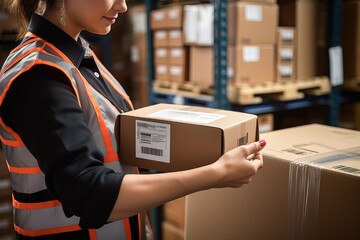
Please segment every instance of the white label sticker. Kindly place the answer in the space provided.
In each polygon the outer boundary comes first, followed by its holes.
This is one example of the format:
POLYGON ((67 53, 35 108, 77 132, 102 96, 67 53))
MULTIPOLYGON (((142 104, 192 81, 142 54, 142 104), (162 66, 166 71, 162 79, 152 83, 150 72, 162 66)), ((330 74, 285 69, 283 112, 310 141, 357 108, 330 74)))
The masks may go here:
POLYGON ((167 163, 170 163, 170 124, 165 124, 159 123, 146 121, 136 120, 136 158, 140 158, 150 160, 167 163))
POLYGON ((331 82, 332 86, 337 86, 342 85, 344 80, 343 77, 343 56, 342 47, 338 46, 337 47, 333 47, 329 48, 330 69, 330 74, 331 82))
POLYGON ((255 46, 248 46, 243 48, 243 61, 246 62, 256 62, 260 61, 260 48, 255 46))
POLYGON ((153 117, 155 117, 164 119, 175 120, 186 122, 198 123, 207 124, 219 119, 220 119, 226 116, 224 115, 210 113, 200 112, 187 111, 176 109, 164 109, 157 112, 153 113, 148 116, 153 117))
POLYGON ((246 21, 257 22, 261 22, 263 20, 263 16, 262 7, 257 5, 247 5, 245 8, 245 19, 246 21))

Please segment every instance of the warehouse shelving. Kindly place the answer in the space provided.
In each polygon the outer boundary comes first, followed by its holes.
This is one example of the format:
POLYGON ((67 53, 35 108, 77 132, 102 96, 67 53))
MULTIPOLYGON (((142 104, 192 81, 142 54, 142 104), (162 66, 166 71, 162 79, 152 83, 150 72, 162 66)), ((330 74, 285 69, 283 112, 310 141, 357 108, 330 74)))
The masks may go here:
MULTIPOLYGON (((241 111, 260 114, 271 112, 281 111, 285 109, 294 109, 310 107, 316 105, 328 107, 328 112, 327 123, 336 126, 338 123, 340 105, 344 100, 341 96, 341 86, 333 86, 329 95, 326 95, 317 97, 307 96, 303 99, 292 101, 268 101, 264 103, 251 105, 245 105, 230 103, 227 96, 227 28, 227 0, 213 0, 209 2, 214 3, 214 60, 214 93, 213 98, 206 100, 200 98, 184 96, 170 93, 168 94, 154 92, 152 83, 154 78, 153 67, 153 62, 152 58, 153 54, 151 47, 148 48, 149 90, 149 101, 151 104, 160 102, 177 103, 189 103, 193 100, 195 104, 211 107, 241 111)), ((328 36, 329 40, 328 47, 341 46, 341 36, 342 0, 329 0, 329 17, 328 36)), ((148 22, 150 21, 150 11, 155 8, 157 0, 145 0, 147 6, 148 22)), ((148 32, 148 47, 152 45, 152 37, 150 29, 148 32)))

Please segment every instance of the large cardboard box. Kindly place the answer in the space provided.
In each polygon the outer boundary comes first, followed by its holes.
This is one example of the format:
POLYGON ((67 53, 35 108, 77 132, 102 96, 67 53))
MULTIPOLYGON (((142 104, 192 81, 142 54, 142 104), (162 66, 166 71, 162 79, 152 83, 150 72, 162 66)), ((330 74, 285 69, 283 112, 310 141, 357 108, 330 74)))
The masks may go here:
POLYGON ((267 45, 238 45, 234 47, 230 47, 228 51, 234 51, 235 54, 229 55, 234 58, 232 59, 229 58, 229 67, 233 67, 234 77, 233 82, 237 84, 248 84, 253 85, 253 84, 274 82, 275 76, 275 45, 267 45))
POLYGON ((264 4, 249 3, 241 2, 237 2, 235 3, 229 3, 228 10, 228 16, 229 20, 228 25, 229 38, 228 40, 229 44, 235 45, 240 44, 275 44, 276 36, 276 29, 278 25, 278 8, 277 4, 270 5, 264 4))
POLYGON ((351 130, 316 124, 302 126, 260 134, 260 138, 266 140, 267 144, 263 151, 264 161, 264 166, 252 179, 250 184, 238 189, 214 189, 193 194, 186 196, 185 231, 185 239, 203 239, 212 240, 219 239, 234 240, 241 239, 254 240, 265 239, 269 240, 308 239, 326 240, 331 239, 349 239, 354 240, 359 238, 358 226, 360 225, 360 132, 351 130))
POLYGON ((123 164, 134 165, 141 168, 151 169, 164 172, 190 169, 206 165, 215 162, 223 153, 236 147, 247 143, 256 141, 258 139, 257 116, 250 114, 209 108, 167 104, 158 104, 125 113, 120 115, 120 147, 119 154, 120 160, 123 164))

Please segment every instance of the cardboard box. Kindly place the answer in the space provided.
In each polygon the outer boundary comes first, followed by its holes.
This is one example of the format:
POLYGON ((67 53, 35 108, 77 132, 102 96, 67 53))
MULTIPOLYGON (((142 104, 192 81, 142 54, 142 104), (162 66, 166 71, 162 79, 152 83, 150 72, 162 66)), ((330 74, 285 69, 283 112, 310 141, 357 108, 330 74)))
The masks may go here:
POLYGON ((166 64, 158 64, 160 65, 155 65, 155 80, 169 81, 169 66, 166 64))
POLYGON ((242 2, 247 2, 252 3, 250 2, 259 3, 266 3, 270 4, 278 2, 275 0, 229 0, 229 2, 239 2, 244 1, 242 2))
POLYGON ((229 66, 234 66, 234 83, 239 84, 253 84, 274 82, 275 76, 275 52, 274 45, 238 45, 234 47, 229 49, 234 49, 235 53, 234 55, 234 59, 229 59, 229 66), (261 71, 258 70, 261 69, 261 71))
POLYGON ((167 28, 174 29, 181 29, 183 24, 183 7, 180 5, 176 6, 173 6, 169 7, 166 9, 167 19, 167 28))
POLYGON ((153 32, 153 45, 155 48, 158 47, 169 47, 169 32, 165 30, 157 30, 153 32))
POLYGON ((214 68, 213 57, 214 59, 213 52, 213 48, 209 47, 190 47, 190 67, 189 65, 190 82, 199 85, 206 87, 208 87, 213 86, 214 82, 214 68))
POLYGON ((162 239, 167 240, 184 240, 184 231, 178 228, 170 223, 165 221, 165 222, 162 223, 162 239))
POLYGON ((278 24, 278 8, 277 4, 272 5, 249 3, 239 2, 234 3, 229 3, 228 10, 228 34, 229 38, 228 40, 229 44, 235 45, 242 44, 275 44, 276 36, 276 31, 278 24))
POLYGON ((154 61, 155 65, 164 64, 169 64, 170 62, 170 49, 166 48, 157 48, 155 49, 154 50, 154 61))
POLYGON ((274 115, 271 113, 266 113, 268 114, 264 114, 258 115, 259 131, 261 133, 269 132, 274 130, 274 115))
POLYGON ((171 6, 173 7, 168 7, 160 9, 156 9, 151 11, 151 21, 150 25, 152 30, 167 29, 182 28, 183 20, 183 7, 181 6, 171 6))
POLYGON ((360 2, 347 2, 344 4, 343 23, 343 36, 344 70, 344 75, 345 79, 360 79, 360 29, 359 31, 360 25, 360 2))
POLYGON ((166 9, 154 9, 156 10, 152 10, 150 14, 150 28, 153 30, 157 30, 166 29, 167 27, 167 14, 166 9))
POLYGON ((170 65, 169 68, 169 79, 171 82, 175 82, 182 83, 186 81, 186 76, 187 68, 186 70, 185 65, 170 65))
POLYGON ((285 2, 287 1, 279 3, 280 14, 279 19, 280 26, 285 26, 296 27, 296 33, 295 37, 296 47, 296 79, 307 79, 312 78, 318 75, 317 50, 318 38, 320 37, 319 30, 320 29, 318 25, 319 11, 326 11, 320 8, 318 1, 295 1, 285 2))
POLYGON ((183 231, 185 226, 185 197, 182 197, 169 202, 163 205, 163 217, 164 221, 170 223, 175 226, 179 229, 183 231))
POLYGON ((170 48, 169 51, 169 63, 173 65, 185 65, 185 64, 187 61, 187 52, 185 48, 170 48))
POLYGON ((132 25, 133 33, 133 34, 136 38, 137 35, 145 35, 147 32, 147 25, 146 12, 146 8, 145 4, 138 4, 140 5, 136 5, 129 7, 128 12, 130 16, 132 25))
POLYGON ((185 239, 240 239, 255 240, 262 239, 277 240, 300 239, 316 239, 320 240, 337 239, 358 239, 359 235, 358 231, 360 210, 360 132, 356 131, 316 124, 312 124, 260 134, 260 138, 266 140, 267 144, 263 151, 264 161, 264 166, 252 179, 250 184, 238 189, 214 189, 193 194, 186 196, 186 208, 185 239))
POLYGON ((168 34, 169 38, 169 46, 172 47, 182 47, 184 46, 183 35, 183 31, 180 29, 175 29, 173 30, 169 30, 168 34))
POLYGON ((200 107, 193 107, 181 105, 165 104, 158 104, 125 113, 120 115, 120 138, 125 140, 120 142, 119 159, 124 164, 133 165, 141 168, 157 170, 163 172, 176 171, 190 169, 210 164, 214 162, 224 154, 225 152, 243 144, 256 141, 258 139, 257 118, 255 115, 237 112, 200 107))

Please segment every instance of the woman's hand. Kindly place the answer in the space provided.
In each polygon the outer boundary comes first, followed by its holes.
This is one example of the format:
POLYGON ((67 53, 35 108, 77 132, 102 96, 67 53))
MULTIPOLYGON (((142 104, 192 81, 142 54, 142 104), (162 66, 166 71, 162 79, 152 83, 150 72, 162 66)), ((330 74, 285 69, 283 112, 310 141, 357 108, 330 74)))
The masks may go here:
POLYGON ((221 175, 220 181, 216 184, 215 188, 231 187, 236 188, 248 183, 251 181, 251 177, 263 166, 263 161, 262 154, 259 152, 265 147, 266 143, 263 139, 261 141, 253 143, 247 145, 243 145, 236 148, 227 152, 212 165, 217 172, 221 175))

